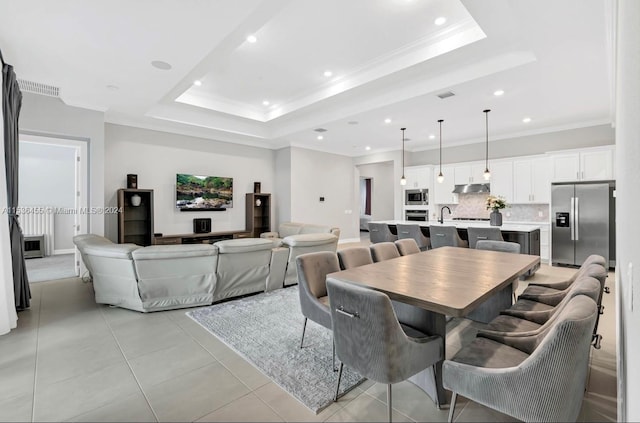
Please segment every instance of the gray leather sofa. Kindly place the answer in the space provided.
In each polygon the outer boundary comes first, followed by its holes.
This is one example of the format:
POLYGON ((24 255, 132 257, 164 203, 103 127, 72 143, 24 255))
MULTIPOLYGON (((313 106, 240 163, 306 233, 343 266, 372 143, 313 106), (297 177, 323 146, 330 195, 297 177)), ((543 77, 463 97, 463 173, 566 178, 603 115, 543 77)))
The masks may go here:
POLYGON ((208 305, 218 300, 282 287, 289 252, 287 248, 274 247, 272 241, 265 239, 243 239, 222 241, 213 245, 201 244, 168 245, 141 247, 134 244, 115 244, 103 237, 95 235, 81 235, 74 238, 74 243, 78 246, 85 264, 92 274, 96 302, 144 312, 208 305))
POLYGON ((280 225, 278 232, 266 232, 261 234, 261 238, 270 239, 277 245, 288 248, 288 256, 286 269, 286 273, 284 279, 284 287, 298 283, 296 264, 296 259, 299 255, 307 253, 325 251, 336 252, 340 232, 340 228, 327 226, 294 222, 285 222, 280 225))

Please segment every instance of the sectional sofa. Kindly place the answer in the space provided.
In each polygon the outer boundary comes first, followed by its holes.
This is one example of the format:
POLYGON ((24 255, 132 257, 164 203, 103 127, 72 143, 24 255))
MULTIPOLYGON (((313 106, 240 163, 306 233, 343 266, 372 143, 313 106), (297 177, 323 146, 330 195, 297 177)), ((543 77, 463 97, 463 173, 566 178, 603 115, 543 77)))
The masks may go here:
POLYGON ((282 239, 250 238, 219 241, 212 245, 204 244, 163 245, 143 247, 133 244, 115 244, 103 237, 92 234, 74 236, 74 241, 92 278, 96 302, 146 312, 207 305, 228 298, 281 288, 296 283, 295 256, 314 251, 335 251, 337 246, 337 236, 329 233, 291 235, 282 239))

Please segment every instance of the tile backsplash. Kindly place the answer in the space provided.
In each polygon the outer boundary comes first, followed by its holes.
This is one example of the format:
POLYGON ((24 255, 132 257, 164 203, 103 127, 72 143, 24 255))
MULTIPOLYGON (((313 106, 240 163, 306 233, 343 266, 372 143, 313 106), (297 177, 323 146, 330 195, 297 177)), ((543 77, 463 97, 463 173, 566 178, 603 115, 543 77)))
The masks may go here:
MULTIPOLYGON (((485 193, 476 193, 472 194, 459 194, 459 204, 440 204, 432 213, 431 219, 436 220, 439 216, 440 206, 448 205, 452 212, 451 216, 447 216, 445 211, 445 219, 450 218, 462 218, 466 217, 481 218, 489 218, 490 210, 486 209, 485 202, 489 194, 485 193)), ((515 204, 500 211, 503 215, 503 221, 518 221, 547 222, 549 219, 549 209, 547 204, 515 204)))

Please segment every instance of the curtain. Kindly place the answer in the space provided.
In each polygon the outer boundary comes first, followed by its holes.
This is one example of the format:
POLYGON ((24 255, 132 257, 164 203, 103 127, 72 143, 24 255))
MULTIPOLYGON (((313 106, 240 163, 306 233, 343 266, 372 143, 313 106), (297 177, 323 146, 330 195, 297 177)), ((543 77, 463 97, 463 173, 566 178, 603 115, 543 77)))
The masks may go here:
MULTIPOLYGON (((16 327, 17 321, 17 316, 15 307, 14 286, 12 272, 12 264, 8 221, 6 212, 0 215, 0 335, 7 333, 12 329, 16 327)), ((0 108, 0 134, 2 137, 2 142, 0 142, 0 152, 4 157, 4 121, 2 108, 0 108)), ((6 186, 5 167, 3 161, 0 161, 0 187, 6 186)), ((0 209, 4 211, 7 206, 7 199, 0 188, 0 209)), ((3 86, 3 73, 0 71, 0 86, 3 86)))
POLYGON ((9 222, 9 234, 10 238, 15 299, 15 306, 18 311, 29 307, 31 295, 25 266, 23 246, 23 235, 18 222, 18 217, 14 210, 18 207, 18 166, 19 156, 18 151, 19 145, 18 124, 22 98, 13 67, 3 62, 2 72, 3 76, 2 93, 2 101, 4 125, 4 149, 6 172, 7 202, 9 222))

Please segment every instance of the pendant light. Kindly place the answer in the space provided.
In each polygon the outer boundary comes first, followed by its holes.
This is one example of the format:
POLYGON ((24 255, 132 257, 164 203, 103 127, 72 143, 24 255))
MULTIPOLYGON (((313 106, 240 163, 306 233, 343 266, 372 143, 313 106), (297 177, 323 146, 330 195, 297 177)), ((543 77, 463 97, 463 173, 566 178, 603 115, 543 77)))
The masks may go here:
POLYGON ((406 128, 401 128, 402 134, 402 176, 400 182, 401 185, 404 186, 406 185, 407 181, 404 174, 405 166, 404 162, 405 150, 405 132, 406 128))
POLYGON ((485 112, 486 140, 486 151, 485 166, 485 170, 483 176, 485 180, 489 180, 491 177, 491 173, 488 167, 488 144, 489 140, 488 133, 488 113, 492 110, 488 109, 483 110, 484 114, 485 112))
POLYGON ((440 131, 439 152, 439 173, 437 177, 437 182, 441 184, 444 180, 444 176, 442 172, 442 125, 443 119, 439 119, 438 122, 440 127, 440 131))

